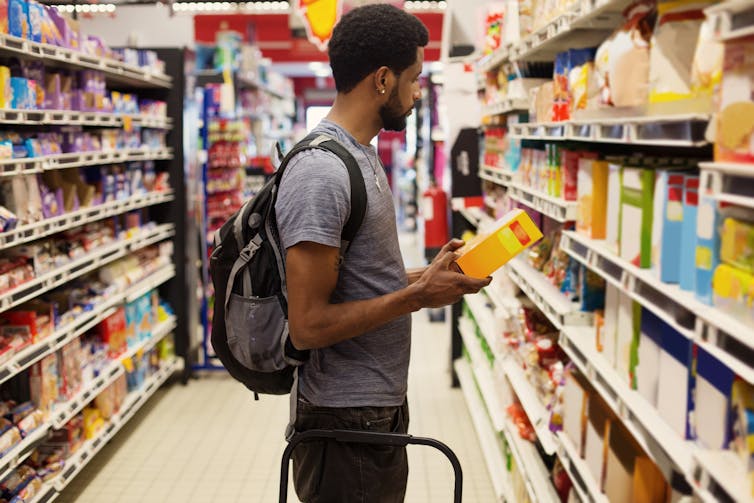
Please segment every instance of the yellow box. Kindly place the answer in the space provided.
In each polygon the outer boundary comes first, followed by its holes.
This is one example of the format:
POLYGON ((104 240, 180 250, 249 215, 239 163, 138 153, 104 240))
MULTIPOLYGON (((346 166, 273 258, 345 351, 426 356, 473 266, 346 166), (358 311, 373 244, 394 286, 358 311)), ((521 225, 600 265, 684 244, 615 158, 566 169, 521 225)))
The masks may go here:
POLYGON ((486 235, 479 235, 469 242, 457 252, 462 255, 456 262, 465 275, 480 278, 486 278, 522 251, 537 242, 543 235, 525 211, 518 209, 508 213, 498 221, 496 230, 486 235))

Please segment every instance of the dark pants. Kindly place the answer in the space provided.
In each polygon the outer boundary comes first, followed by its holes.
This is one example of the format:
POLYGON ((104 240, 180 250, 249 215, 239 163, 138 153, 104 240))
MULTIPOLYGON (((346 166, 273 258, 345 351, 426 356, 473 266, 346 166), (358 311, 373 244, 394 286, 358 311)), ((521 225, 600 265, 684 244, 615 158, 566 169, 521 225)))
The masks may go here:
MULTIPOLYGON (((296 493, 301 501, 307 503, 394 503, 404 502, 408 473, 406 448, 352 443, 342 443, 331 440, 302 442, 293 452, 293 474, 296 493)), ((409 418, 407 401, 400 407, 371 407, 339 408, 317 407, 299 399, 295 427, 298 432, 314 429, 337 429, 364 430, 380 432, 407 433, 409 418)))

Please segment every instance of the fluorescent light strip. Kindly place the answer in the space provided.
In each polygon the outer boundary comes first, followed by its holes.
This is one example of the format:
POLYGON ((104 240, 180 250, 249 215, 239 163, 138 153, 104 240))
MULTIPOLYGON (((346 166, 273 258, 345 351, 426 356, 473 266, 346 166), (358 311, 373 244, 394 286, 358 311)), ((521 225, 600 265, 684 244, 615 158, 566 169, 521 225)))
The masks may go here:
POLYGON ((436 12, 443 11, 447 9, 447 1, 443 0, 436 2, 432 2, 424 0, 422 1, 413 1, 409 0, 404 3, 405 10, 409 11, 413 11, 436 12))
POLYGON ((116 11, 116 4, 78 4, 74 5, 70 4, 66 4, 62 5, 53 5, 59 12, 71 13, 75 12, 80 13, 112 13, 116 11))
POLYGON ((290 8, 290 3, 287 1, 274 1, 270 2, 177 2, 172 4, 174 12, 204 12, 241 11, 266 12, 287 12, 290 8))

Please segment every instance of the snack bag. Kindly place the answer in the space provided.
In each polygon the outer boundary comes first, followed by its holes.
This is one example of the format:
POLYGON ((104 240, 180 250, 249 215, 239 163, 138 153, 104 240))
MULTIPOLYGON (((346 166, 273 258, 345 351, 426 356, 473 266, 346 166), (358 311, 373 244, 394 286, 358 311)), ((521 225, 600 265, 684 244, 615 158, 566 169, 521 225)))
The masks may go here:
POLYGON ((645 105, 648 97, 650 46, 650 40, 655 22, 656 13, 653 2, 646 0, 640 0, 630 5, 624 12, 626 22, 603 43, 596 52, 595 62, 600 94, 599 102, 600 106, 633 107, 645 105))
POLYGON ((691 2, 663 2, 658 4, 658 21, 653 35, 650 56, 650 92, 649 99, 653 109, 659 113, 672 113, 680 111, 689 111, 690 103, 702 89, 708 89, 706 96, 699 105, 699 112, 709 113, 711 109, 711 93, 715 78, 719 81, 720 69, 722 65, 722 46, 712 39, 712 26, 708 24, 703 40, 700 35, 706 19, 703 9, 713 3, 709 0, 699 0, 691 2), (667 103, 684 102, 680 107, 674 108, 667 103))

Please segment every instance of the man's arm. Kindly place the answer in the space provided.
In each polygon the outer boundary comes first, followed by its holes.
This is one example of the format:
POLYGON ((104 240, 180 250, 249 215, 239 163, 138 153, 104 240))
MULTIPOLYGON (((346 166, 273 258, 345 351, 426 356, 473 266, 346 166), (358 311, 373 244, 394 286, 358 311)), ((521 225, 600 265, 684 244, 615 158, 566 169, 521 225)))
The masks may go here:
MULTIPOLYGON (((424 273, 428 269, 428 265, 424 267, 407 269, 406 272, 408 280, 408 284, 410 285, 416 282, 424 273)), ((460 248, 465 244, 463 240, 457 239, 453 239, 448 243, 446 244, 443 250, 455 251, 460 248)), ((442 253, 438 253, 434 260, 441 258, 442 253)))
POLYGON ((302 242, 287 249, 286 264, 286 277, 288 297, 290 337, 294 346, 300 350, 326 347, 372 330, 398 317, 426 307, 439 307, 456 302, 466 293, 474 293, 489 283, 489 279, 480 280, 463 275, 451 269, 451 264, 458 257, 451 249, 451 244, 446 245, 435 260, 420 277, 406 288, 376 298, 331 305, 330 299, 337 283, 339 268, 339 249, 311 242, 302 242))

